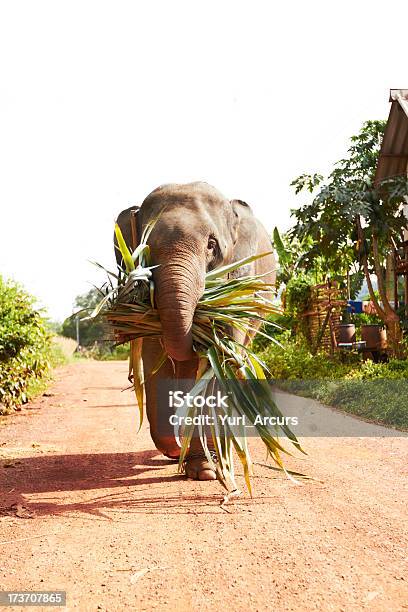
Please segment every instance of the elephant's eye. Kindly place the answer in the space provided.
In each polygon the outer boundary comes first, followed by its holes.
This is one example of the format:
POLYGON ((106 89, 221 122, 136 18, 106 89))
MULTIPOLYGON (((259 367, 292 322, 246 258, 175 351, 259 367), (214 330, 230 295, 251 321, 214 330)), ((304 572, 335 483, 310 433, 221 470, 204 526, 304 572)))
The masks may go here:
POLYGON ((210 237, 208 241, 208 249, 214 251, 217 247, 217 241, 214 237, 210 237))

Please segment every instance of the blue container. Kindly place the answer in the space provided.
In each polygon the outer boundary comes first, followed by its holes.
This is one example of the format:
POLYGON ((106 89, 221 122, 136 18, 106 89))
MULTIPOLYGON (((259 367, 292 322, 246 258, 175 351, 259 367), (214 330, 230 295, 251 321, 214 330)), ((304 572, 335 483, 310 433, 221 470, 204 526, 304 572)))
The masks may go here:
POLYGON ((347 312, 354 314, 362 314, 363 312, 363 302, 361 301, 348 300, 348 303, 347 312))

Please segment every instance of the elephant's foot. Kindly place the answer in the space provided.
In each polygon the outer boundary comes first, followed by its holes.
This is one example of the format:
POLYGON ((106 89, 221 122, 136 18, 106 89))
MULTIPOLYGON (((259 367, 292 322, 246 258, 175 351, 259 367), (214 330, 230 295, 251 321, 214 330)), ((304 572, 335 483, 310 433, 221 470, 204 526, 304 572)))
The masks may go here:
MULTIPOLYGON (((196 453, 192 454, 186 458, 184 466, 186 477, 195 480, 207 481, 212 480, 216 480, 216 474, 213 468, 207 459, 204 453, 196 453)), ((214 454, 214 461, 215 459, 215 452, 214 454)), ((213 456, 213 453, 210 454, 213 456)))
POLYGON ((168 458, 175 461, 178 461, 180 453, 178 451, 178 453, 173 451, 165 452, 162 451, 163 455, 168 458))

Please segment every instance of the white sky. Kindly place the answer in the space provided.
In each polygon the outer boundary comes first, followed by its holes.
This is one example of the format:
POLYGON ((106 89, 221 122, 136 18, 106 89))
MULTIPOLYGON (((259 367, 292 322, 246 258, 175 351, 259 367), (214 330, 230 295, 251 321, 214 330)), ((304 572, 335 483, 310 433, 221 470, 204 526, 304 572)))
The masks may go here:
POLYGON ((288 183, 303 171, 324 171, 345 152, 348 136, 357 131, 364 120, 388 116, 388 89, 408 87, 406 42, 407 0, 390 3, 361 0, 290 2, 219 0, 72 1, 0 1, 0 273, 22 282, 47 308, 51 317, 61 320, 71 313, 74 296, 91 288, 87 281, 99 282, 101 278, 87 259, 110 265, 114 259, 111 243, 114 217, 124 208, 139 202, 154 188, 162 183, 206 180, 229 196, 247 200, 269 229, 276 225, 285 230, 290 224, 289 209, 302 202, 294 198, 288 183))

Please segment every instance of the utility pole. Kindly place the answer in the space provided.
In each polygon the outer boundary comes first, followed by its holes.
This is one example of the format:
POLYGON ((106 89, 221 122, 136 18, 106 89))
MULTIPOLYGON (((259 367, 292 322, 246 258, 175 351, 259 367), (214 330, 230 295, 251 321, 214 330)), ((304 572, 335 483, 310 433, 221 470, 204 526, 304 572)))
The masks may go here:
POLYGON ((75 319, 76 323, 76 335, 77 347, 77 351, 81 350, 80 349, 80 340, 79 321, 79 317, 77 314, 75 319))

